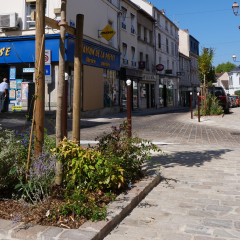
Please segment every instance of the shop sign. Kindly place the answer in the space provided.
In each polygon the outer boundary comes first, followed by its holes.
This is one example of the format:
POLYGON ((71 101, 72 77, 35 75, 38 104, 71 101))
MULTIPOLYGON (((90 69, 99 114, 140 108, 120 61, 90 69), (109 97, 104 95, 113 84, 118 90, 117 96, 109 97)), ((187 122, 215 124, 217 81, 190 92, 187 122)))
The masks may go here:
POLYGON ((16 78, 16 67, 12 66, 11 66, 9 70, 9 77, 10 75, 9 80, 15 80, 16 78))
POLYGON ((51 64, 51 50, 46 49, 45 52, 45 64, 51 64))
POLYGON ((34 73, 35 71, 35 69, 33 68, 23 68, 23 73, 34 73))
POLYGON ((85 44, 84 42, 83 47, 83 56, 82 54, 83 64, 86 65, 90 65, 96 67, 109 69, 114 70, 120 71, 120 55, 118 55, 114 53, 111 51, 106 50, 97 46, 85 44))
POLYGON ((22 106, 13 106, 12 108, 12 112, 17 112, 22 111, 22 106))
POLYGON ((7 56, 7 57, 10 56, 9 53, 10 55, 11 47, 6 48, 4 47, 0 49, 0 57, 7 56))
POLYGON ((143 80, 154 81, 156 80, 156 75, 147 74, 143 74, 143 80))
POLYGON ((164 70, 164 65, 160 64, 159 63, 156 67, 157 72, 158 71, 160 71, 164 70))
POLYGON ((108 41, 114 36, 116 32, 108 25, 101 31, 100 35, 102 35, 102 37, 103 37, 108 41))

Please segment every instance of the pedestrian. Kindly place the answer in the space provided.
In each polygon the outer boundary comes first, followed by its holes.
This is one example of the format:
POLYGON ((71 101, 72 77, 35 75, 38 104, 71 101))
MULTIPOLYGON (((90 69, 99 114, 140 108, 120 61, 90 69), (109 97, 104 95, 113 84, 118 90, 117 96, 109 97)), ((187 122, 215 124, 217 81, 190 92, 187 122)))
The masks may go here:
POLYGON ((3 82, 0 85, 0 108, 1 112, 5 112, 6 111, 5 102, 7 100, 8 90, 7 78, 3 78, 3 82))

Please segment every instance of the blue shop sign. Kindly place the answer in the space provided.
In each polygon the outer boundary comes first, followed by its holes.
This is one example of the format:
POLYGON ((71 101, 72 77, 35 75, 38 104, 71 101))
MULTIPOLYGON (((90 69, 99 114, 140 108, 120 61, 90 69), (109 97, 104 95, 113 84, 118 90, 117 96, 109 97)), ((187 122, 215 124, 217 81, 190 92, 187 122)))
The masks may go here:
MULTIPOLYGON (((84 65, 88 65, 100 68, 102 68, 120 71, 120 53, 111 49, 89 41, 84 39, 83 42, 82 62, 84 65)), ((74 58, 75 40, 70 38, 68 39, 67 40, 67 61, 73 62, 74 58)))

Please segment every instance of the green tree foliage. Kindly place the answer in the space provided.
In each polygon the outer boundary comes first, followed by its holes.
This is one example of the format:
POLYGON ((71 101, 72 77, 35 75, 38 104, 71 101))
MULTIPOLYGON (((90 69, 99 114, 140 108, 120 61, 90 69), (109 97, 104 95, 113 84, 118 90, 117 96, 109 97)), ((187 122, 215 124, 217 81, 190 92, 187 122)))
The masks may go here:
POLYGON ((240 90, 238 90, 234 92, 234 94, 239 96, 240 98, 240 90))
POLYGON ((211 48, 203 48, 202 51, 201 55, 200 55, 198 60, 199 70, 199 77, 202 83, 203 83, 204 75, 206 75, 206 84, 209 82, 214 82, 215 80, 215 70, 213 66, 212 65, 213 60, 215 53, 215 49, 210 47, 211 48))
POLYGON ((236 67, 236 65, 232 63, 231 64, 228 60, 228 62, 219 64, 218 65, 215 69, 215 72, 218 73, 225 72, 229 72, 236 67))

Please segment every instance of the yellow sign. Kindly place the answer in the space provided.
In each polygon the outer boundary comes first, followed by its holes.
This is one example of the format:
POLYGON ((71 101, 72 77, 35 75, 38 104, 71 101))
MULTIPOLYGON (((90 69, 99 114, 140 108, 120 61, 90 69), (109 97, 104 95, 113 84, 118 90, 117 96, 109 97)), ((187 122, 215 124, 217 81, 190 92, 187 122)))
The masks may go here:
POLYGON ((12 109, 13 112, 20 111, 22 111, 22 106, 13 106, 12 109))
POLYGON ((101 31, 101 33, 100 34, 108 41, 113 37, 116 32, 108 25, 101 31))

